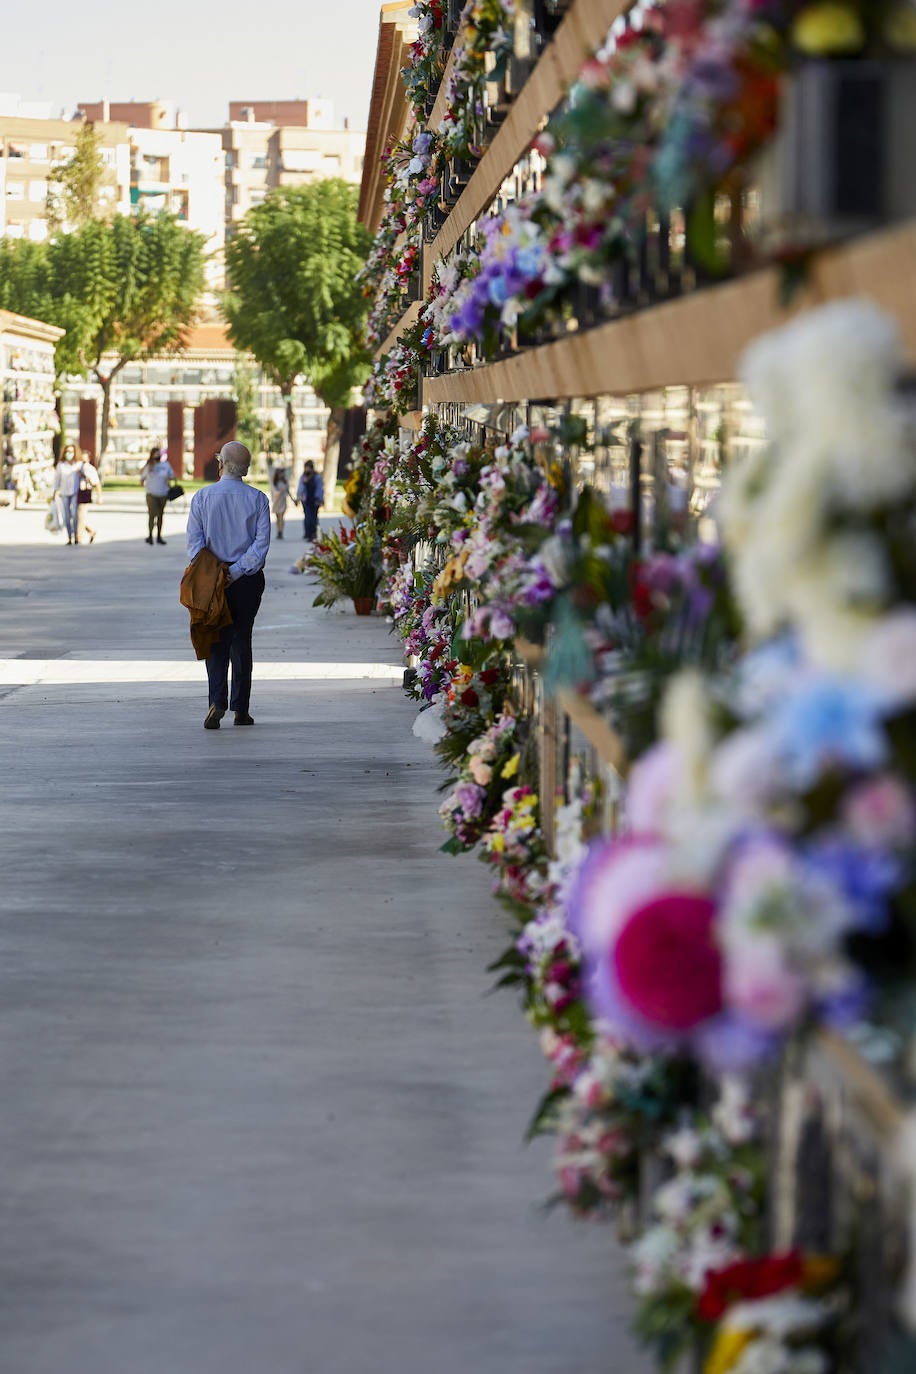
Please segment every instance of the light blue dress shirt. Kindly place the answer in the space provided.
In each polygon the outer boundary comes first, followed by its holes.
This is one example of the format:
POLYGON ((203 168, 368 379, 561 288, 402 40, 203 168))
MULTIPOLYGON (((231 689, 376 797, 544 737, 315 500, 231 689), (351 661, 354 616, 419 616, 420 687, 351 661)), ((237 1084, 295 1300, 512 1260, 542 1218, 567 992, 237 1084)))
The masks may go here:
POLYGON ((191 562, 205 546, 221 561, 229 564, 229 579, 232 583, 242 576, 256 573, 264 567, 270 544, 270 508, 267 496, 241 479, 224 473, 216 483, 198 490, 192 498, 187 524, 187 553, 191 562))

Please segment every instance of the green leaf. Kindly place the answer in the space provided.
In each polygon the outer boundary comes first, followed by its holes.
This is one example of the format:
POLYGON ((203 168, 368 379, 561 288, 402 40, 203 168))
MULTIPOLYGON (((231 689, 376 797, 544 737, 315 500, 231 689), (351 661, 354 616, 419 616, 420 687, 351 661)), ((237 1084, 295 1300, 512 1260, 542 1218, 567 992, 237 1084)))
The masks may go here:
POLYGON ((541 1099, 525 1131, 524 1138, 525 1142, 529 1143, 538 1136, 555 1131, 558 1117, 558 1107, 563 1100, 569 1097, 571 1091, 565 1087, 551 1088, 541 1099))
POLYGON ((690 210, 687 220, 687 243, 690 254, 695 263, 708 273, 716 276, 724 274, 727 265, 718 244, 718 237, 715 216, 715 196, 711 190, 700 195, 690 210))

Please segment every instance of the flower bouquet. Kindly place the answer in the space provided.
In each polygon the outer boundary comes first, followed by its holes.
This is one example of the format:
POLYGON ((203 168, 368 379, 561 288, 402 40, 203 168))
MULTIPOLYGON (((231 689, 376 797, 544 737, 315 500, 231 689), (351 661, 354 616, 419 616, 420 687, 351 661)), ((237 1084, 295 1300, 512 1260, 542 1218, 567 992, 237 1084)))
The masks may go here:
POLYGON ((377 532, 374 521, 368 519, 349 531, 345 528, 327 533, 315 546, 314 551, 305 557, 305 567, 317 577, 321 588, 314 601, 313 605, 331 607, 342 599, 351 598, 360 614, 370 610, 382 575, 377 532))

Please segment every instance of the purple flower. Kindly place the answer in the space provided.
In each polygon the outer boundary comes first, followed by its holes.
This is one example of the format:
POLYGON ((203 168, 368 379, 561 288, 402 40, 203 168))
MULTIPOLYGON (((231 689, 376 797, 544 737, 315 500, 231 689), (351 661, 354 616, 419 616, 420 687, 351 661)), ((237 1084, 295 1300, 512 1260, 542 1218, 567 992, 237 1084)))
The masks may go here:
POLYGON ((484 788, 472 783, 460 783, 456 789, 455 798, 466 818, 475 818, 481 814, 486 794, 484 788))

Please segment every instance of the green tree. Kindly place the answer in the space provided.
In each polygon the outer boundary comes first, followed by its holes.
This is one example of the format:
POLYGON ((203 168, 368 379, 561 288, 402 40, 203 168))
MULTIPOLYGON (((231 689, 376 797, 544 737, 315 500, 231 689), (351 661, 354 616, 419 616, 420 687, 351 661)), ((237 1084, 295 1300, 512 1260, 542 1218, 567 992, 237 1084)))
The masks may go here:
POLYGON ((94 220, 110 217, 111 205, 104 202, 102 191, 109 179, 101 152, 101 140, 91 121, 83 124, 76 135, 74 152, 67 161, 51 170, 48 179, 47 214, 49 229, 52 235, 64 229, 76 229, 94 220))
POLYGON ((170 216, 160 215, 154 219, 117 217, 108 225, 93 220, 72 234, 61 235, 42 246, 20 241, 10 247, 0 242, 0 306, 61 326, 67 331, 56 348, 55 363, 58 373, 91 373, 103 391, 99 465, 103 462, 109 442, 112 382, 130 361, 180 351, 196 314, 204 282, 204 237, 185 228, 170 216))
MULTIPOLYGON (((319 396, 337 412, 328 435, 336 423, 338 445, 341 410, 347 403, 352 386, 365 375, 365 354, 361 341, 368 306, 355 277, 367 258, 371 239, 368 230, 357 221, 357 190, 340 179, 330 179, 307 186, 277 190, 248 212, 226 249, 229 288, 223 306, 233 342, 253 354, 284 398, 292 462, 299 462, 292 394, 297 377, 306 376, 319 396)), ((333 454, 336 474, 336 445, 333 454)))
POLYGON ((243 355, 237 355, 234 373, 234 393, 237 410, 236 429, 238 439, 247 446, 253 455, 258 455, 262 446, 262 435, 256 407, 256 370, 247 363, 243 355))

